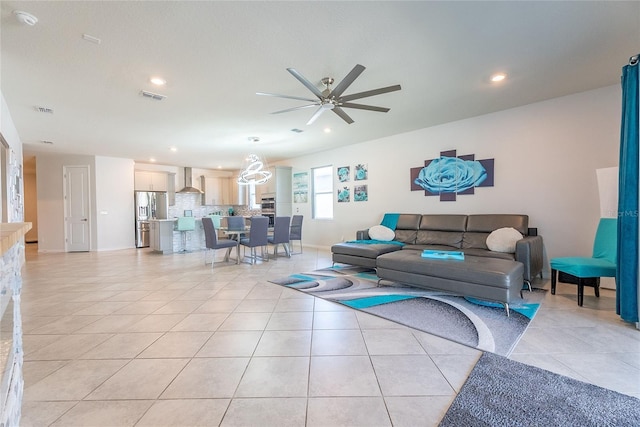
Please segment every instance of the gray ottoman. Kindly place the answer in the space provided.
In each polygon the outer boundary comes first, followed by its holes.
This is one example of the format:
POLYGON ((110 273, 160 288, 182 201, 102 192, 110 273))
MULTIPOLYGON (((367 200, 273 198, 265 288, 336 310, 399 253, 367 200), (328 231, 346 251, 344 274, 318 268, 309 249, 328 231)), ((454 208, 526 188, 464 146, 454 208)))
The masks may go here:
POLYGON ((378 277, 382 280, 394 281, 425 289, 439 290, 462 296, 468 296, 490 301, 502 303, 509 316, 509 309, 508 304, 520 296, 524 280, 523 273, 524 267, 521 262, 494 258, 465 256, 464 260, 449 260, 425 258, 421 257, 421 251, 411 250, 403 250, 381 255, 376 260, 376 269, 378 277))

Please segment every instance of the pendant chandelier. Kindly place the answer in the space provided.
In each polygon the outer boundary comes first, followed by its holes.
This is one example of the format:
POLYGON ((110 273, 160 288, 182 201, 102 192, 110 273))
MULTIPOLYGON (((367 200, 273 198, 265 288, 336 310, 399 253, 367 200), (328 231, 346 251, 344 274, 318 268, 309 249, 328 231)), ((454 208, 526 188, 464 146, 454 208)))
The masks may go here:
POLYGON ((265 183, 272 177, 272 173, 266 169, 266 167, 264 163, 257 154, 249 154, 243 163, 243 166, 238 176, 237 180, 238 184, 243 185, 255 184, 256 185, 265 183))

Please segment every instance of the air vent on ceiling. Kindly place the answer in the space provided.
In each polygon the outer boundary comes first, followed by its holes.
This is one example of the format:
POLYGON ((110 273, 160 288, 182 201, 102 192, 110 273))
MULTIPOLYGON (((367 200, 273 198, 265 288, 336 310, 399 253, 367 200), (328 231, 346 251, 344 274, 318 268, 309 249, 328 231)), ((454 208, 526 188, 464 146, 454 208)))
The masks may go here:
POLYGON ((53 145, 54 143, 52 141, 46 140, 43 140, 39 141, 40 143, 49 145, 53 145))
POLYGON ((296 128, 291 129, 292 132, 298 133, 302 133, 303 131, 303 130, 296 128))
POLYGON ((155 100, 160 101, 166 98, 166 96, 159 94, 147 91, 142 90, 140 93, 143 97, 149 98, 155 100))
POLYGON ((43 113, 53 114, 53 109, 46 107, 38 106, 36 106, 34 107, 36 111, 43 113))

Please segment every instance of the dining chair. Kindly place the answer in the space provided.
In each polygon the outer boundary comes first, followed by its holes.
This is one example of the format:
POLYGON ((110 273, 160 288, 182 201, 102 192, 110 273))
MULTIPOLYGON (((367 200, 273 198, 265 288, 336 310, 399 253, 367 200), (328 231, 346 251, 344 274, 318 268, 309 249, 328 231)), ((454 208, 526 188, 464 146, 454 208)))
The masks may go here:
POLYGON ((244 246, 243 251, 243 258, 247 247, 251 249, 250 253, 251 255, 251 263, 254 264, 257 262, 257 247, 261 247, 261 259, 268 262, 268 257, 264 256, 264 250, 268 243, 268 228, 269 218, 262 216, 255 216, 250 219, 249 237, 240 237, 240 245, 244 246))
POLYGON ((300 247, 300 253, 302 253, 302 229, 303 215, 293 215, 291 220, 290 233, 289 239, 291 248, 289 253, 294 254, 293 249, 293 241, 299 241, 300 247))
POLYGON ((245 228, 245 221, 244 217, 240 216, 228 216, 227 219, 227 228, 230 230, 241 230, 245 228))
POLYGON ((557 272, 564 273, 560 278, 569 283, 578 284, 578 305, 583 306, 584 286, 594 286, 595 297, 599 297, 600 277, 615 277, 617 268, 617 218, 601 218, 597 229, 592 252, 592 257, 564 257, 554 258, 550 260, 551 272, 551 294, 555 295, 557 276, 557 272))
POLYGON ((211 217, 203 217, 202 221, 205 237, 205 266, 206 264, 207 253, 211 250, 213 251, 213 255, 211 263, 212 270, 215 263, 215 254, 217 249, 227 249, 225 256, 224 261, 228 263, 231 250, 232 250, 235 246, 238 258, 239 254, 238 242, 230 239, 218 239, 218 233, 213 221, 211 217))
POLYGON ((274 226, 273 235, 268 237, 268 243, 274 246, 274 250, 273 255, 276 259, 278 255, 278 245, 282 245, 285 251, 286 256, 291 257, 289 245, 290 237, 290 227, 291 217, 287 216, 276 216, 274 222, 274 226))

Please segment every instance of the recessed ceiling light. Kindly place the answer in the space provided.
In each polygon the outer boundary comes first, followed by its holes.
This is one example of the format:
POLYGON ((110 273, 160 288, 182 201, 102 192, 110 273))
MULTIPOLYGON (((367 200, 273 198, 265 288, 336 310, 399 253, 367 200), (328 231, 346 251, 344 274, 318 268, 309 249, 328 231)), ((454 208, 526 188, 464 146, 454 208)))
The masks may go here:
POLYGON ((171 146, 173 147, 168 148, 171 150, 169 151, 176 152, 177 152, 177 147, 171 146))
POLYGON ((330 133, 331 131, 331 129, 327 127, 328 128, 324 128, 324 132, 326 133, 330 133))
POLYGON ((160 77, 152 77, 150 80, 151 83, 155 85, 162 86, 166 84, 166 80, 160 77))
POLYGON ((23 24, 30 26, 34 26, 38 21, 38 18, 31 14, 27 12, 18 10, 14 10, 13 13, 18 21, 23 24))
POLYGON ((150 162, 156 162, 156 159, 152 157, 152 158, 149 159, 150 162))
POLYGON ((494 82, 500 82, 506 79, 506 74, 502 73, 497 73, 491 76, 491 81, 494 82))

